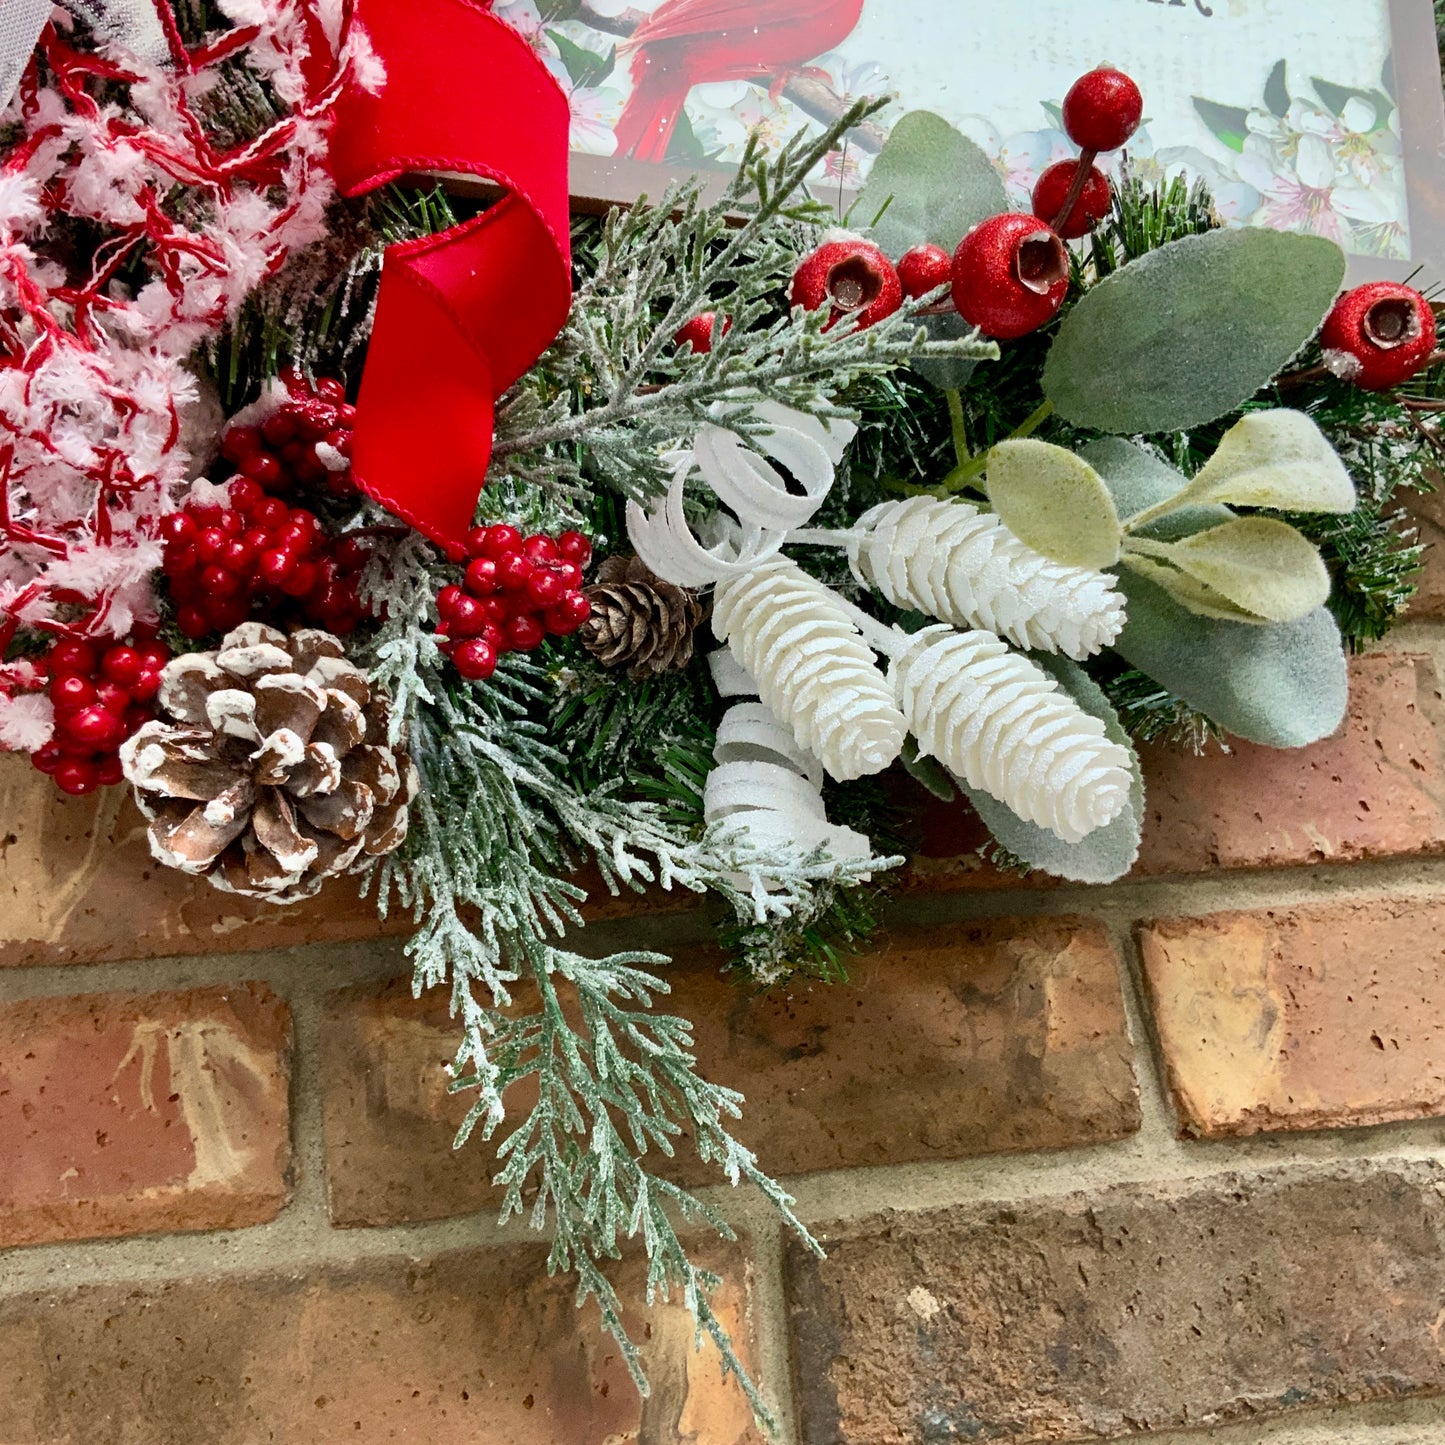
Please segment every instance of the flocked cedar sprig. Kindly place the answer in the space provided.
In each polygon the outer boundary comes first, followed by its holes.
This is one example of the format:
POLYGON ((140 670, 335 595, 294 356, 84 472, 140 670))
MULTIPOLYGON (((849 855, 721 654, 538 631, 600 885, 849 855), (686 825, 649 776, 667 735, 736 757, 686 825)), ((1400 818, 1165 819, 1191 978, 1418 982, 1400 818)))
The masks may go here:
POLYGON ((384 863, 377 883, 384 911, 389 899, 415 911, 419 930, 409 945, 416 988, 448 987, 462 1037, 452 1069, 455 1088, 477 1094, 457 1143, 476 1130, 498 1142, 505 1217, 522 1213, 552 1236, 550 1267, 576 1272, 580 1301, 594 1299, 641 1389, 648 1388, 601 1263, 639 1237, 648 1257, 649 1292, 678 1292, 764 1419, 767 1411, 708 1301, 717 1280, 694 1264, 678 1230, 701 1223, 730 1239, 731 1229, 715 1210, 652 1169, 651 1158, 670 1156, 680 1135, 729 1182, 754 1185, 806 1241, 787 1196, 729 1131, 742 1097, 699 1076, 688 1022, 653 1007, 668 992, 662 955, 631 951, 594 959, 564 946, 565 931, 580 925, 583 891, 571 878, 578 863, 590 858, 612 886, 713 889, 731 900, 746 923, 764 931, 789 918, 814 919, 831 909, 834 889, 897 860, 863 859, 846 868, 820 856, 747 850, 701 829, 683 794, 676 809, 637 795, 618 775, 600 784, 555 745, 547 720, 555 681, 534 663, 509 656, 485 688, 461 685, 439 652, 431 628, 440 567, 429 545, 410 538, 367 576, 373 602, 386 603, 386 620, 367 649, 374 677, 395 699, 394 729, 407 737, 423 780, 407 845, 384 863), (509 1112, 508 1091, 526 1078, 536 1080, 537 1102, 521 1116, 509 1112))
POLYGON ((576 258, 580 276, 571 316, 560 338, 499 409, 494 469, 549 487, 581 471, 584 455, 587 479, 641 501, 663 493, 672 474, 662 454, 706 421, 715 402, 729 402, 728 426, 748 430, 750 403, 771 400, 815 416, 845 415, 840 395, 860 376, 885 374, 910 359, 981 360, 997 356, 997 346, 972 335, 958 340, 930 341, 918 318, 921 303, 910 303, 885 321, 861 331, 840 325, 827 332, 827 311, 790 314, 782 299, 798 262, 814 245, 832 213, 807 196, 806 180, 847 131, 878 107, 862 101, 818 138, 795 137, 772 159, 757 136, 751 137, 736 177, 718 202, 705 204, 698 181, 687 181, 669 190, 658 203, 613 211, 576 258), (699 355, 675 341, 685 323, 707 311, 723 312, 731 325, 716 328, 710 353, 699 355))

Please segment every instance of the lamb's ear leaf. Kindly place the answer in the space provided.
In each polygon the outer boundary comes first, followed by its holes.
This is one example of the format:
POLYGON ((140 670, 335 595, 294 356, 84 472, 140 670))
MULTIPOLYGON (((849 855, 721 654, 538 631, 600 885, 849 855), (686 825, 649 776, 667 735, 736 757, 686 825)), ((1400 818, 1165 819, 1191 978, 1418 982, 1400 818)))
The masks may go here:
POLYGON ((1026 545, 1060 563, 1097 569, 1111 566, 1119 559, 1122 531, 1111 492, 1091 465, 1077 454, 1052 444, 1029 438, 1001 442, 988 453, 986 492, 1000 520, 1026 545))
POLYGON ((1180 495, 1181 503, 1221 503, 1301 512, 1350 513, 1358 503, 1354 484, 1337 452, 1316 423, 1301 411, 1282 408, 1251 412, 1226 431, 1215 452, 1180 495))
POLYGON ((954 778, 999 844, 1031 867, 1079 883, 1110 883, 1127 874, 1137 858, 1144 814, 1144 794, 1141 770, 1131 742, 1104 693, 1078 665, 1060 656, 1037 654, 1031 659, 1058 681, 1084 711, 1102 720, 1108 737, 1130 751, 1132 779, 1130 801, 1114 821, 1075 844, 1066 843, 1051 832, 1021 818, 999 800, 979 790, 969 789, 958 777, 954 778))
POLYGON ((1274 747, 1300 747, 1331 735, 1343 722, 1347 701, 1347 666, 1339 629, 1329 611, 1322 607, 1293 622, 1258 625, 1202 617, 1191 612, 1155 583, 1129 569, 1121 569, 1117 585, 1127 598, 1128 622, 1113 647, 1126 661, 1236 737, 1274 747))
POLYGON ((1064 421, 1121 436, 1187 430, 1232 412, 1271 381, 1317 331, 1344 281, 1345 257, 1338 244, 1317 236, 1244 228, 1187 236, 1147 253, 1091 288, 1065 317, 1054 340, 1043 372, 1043 389, 1064 421))
POLYGON ((871 228, 874 241, 895 260, 914 246, 930 241, 952 252, 971 227, 1009 208, 1002 178, 983 150, 937 114, 919 110, 903 116, 893 128, 873 164, 852 215, 858 225, 871 228))
POLYGON ((1236 517, 1225 523, 1168 545, 1168 562, 1234 605, 1266 621, 1287 622, 1297 620, 1325 603, 1330 593, 1330 576, 1317 549, 1303 535, 1283 521, 1262 516, 1236 517))

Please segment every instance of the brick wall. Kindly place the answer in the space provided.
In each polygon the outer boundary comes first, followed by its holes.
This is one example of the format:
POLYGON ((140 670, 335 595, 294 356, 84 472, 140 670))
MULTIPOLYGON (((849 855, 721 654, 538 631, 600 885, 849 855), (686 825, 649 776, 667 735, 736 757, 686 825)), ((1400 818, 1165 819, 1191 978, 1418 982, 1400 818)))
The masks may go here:
MULTIPOLYGON (((1340 737, 1294 755, 1243 747, 1199 760, 1151 752, 1149 837, 1136 876, 1107 890, 1007 879, 965 855, 967 820, 939 811, 885 936, 847 985, 750 996, 718 978, 703 919, 665 900, 596 910, 598 942, 661 945, 678 953, 677 1004, 697 1022, 704 1067, 750 1097, 744 1136, 794 1189, 828 1259, 801 1251, 755 1201, 712 1188, 743 1241, 712 1256, 732 1281, 722 1309, 777 1406, 786 1445, 915 1445, 974 1440, 1408 1444, 1445 1441, 1445 628, 1425 617, 1355 664, 1352 717, 1340 737)), ((482 1148, 449 1149, 462 1104, 444 1089, 453 1035, 440 999, 411 1000, 401 942, 339 891, 310 912, 270 913, 153 869, 119 801, 62 800, 13 759, 0 772, 0 1441, 13 1445, 449 1440, 497 1445, 757 1445, 747 1412, 674 1306, 636 1314, 656 1392, 640 1403, 617 1356, 523 1230, 499 1228, 482 1148)), ((636 1299, 641 1273, 627 1260, 617 1282, 636 1299)))

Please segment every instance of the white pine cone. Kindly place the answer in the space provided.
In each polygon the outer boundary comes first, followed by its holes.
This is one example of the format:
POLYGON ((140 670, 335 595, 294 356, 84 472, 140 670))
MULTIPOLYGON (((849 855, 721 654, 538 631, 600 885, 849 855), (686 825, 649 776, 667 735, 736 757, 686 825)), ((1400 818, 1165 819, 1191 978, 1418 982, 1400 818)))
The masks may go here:
POLYGON ((184 655, 165 666, 159 698, 161 717, 142 726, 119 750, 124 772, 147 819, 150 850, 159 863, 205 877, 226 891, 288 904, 313 895, 328 876, 365 868, 404 841, 417 777, 405 752, 388 744, 388 699, 373 692, 365 673, 346 660, 340 641, 323 630, 301 630, 290 636, 259 623, 246 623, 226 635, 216 652, 184 655))
POLYGON ((1073 844, 1114 820, 1129 800, 1132 772, 1128 750, 1107 738, 1102 721, 1087 713, 1036 665, 990 633, 934 626, 915 634, 908 649, 895 660, 891 673, 920 750, 938 759, 971 787, 988 792, 1021 816, 1073 844))
POLYGON ((1116 640, 1125 623, 1125 600, 1109 574, 1053 562, 1018 540, 998 518, 967 503, 921 496, 876 506, 859 519, 847 552, 855 576, 898 606, 915 609, 961 628, 981 628, 998 634, 1029 650, 1058 652, 1080 661, 1116 640))
POLYGON ((744 668, 757 680, 761 697, 776 717, 791 729, 799 745, 817 757, 831 777, 843 781, 882 771, 899 756, 907 730, 890 686, 838 598, 786 557, 773 557, 741 577, 718 584, 712 621, 718 637, 729 644, 744 668))

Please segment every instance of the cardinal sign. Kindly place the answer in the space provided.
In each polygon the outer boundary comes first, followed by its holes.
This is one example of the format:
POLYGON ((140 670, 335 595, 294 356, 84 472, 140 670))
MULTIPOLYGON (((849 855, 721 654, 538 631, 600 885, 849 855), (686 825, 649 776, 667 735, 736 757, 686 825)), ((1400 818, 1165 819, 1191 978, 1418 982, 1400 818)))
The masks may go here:
POLYGON ((1060 124, 1060 102, 1074 77, 1097 64, 1117 65, 1135 78, 1151 101, 1145 124, 1129 145, 1129 164, 1147 179, 1183 173, 1207 181, 1226 222, 1326 234, 1348 250, 1358 276, 1404 276, 1423 265, 1428 281, 1445 281, 1444 120, 1431 0, 1031 0, 1026 6, 986 0, 612 0, 590 0, 566 19, 537 29, 532 0, 513 0, 496 11, 525 27, 571 96, 574 190, 583 201, 614 202, 655 194, 680 171, 726 178, 754 131, 772 148, 798 132, 816 132, 861 97, 887 98, 888 106, 853 133, 819 172, 817 193, 846 209, 899 116, 920 108, 941 115, 982 148, 999 169, 1014 207, 1024 207, 1041 170, 1075 153, 1060 124))

